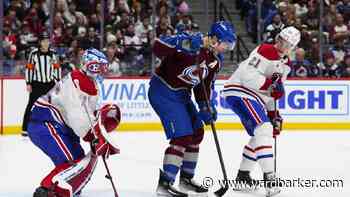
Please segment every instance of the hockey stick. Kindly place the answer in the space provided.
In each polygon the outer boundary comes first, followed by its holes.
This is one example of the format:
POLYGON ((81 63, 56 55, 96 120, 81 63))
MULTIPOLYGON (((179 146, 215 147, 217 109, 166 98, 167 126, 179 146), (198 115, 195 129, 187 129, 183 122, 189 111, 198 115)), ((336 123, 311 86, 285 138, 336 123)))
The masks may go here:
MULTIPOLYGON (((220 197, 224 195, 227 191, 229 189, 228 180, 227 174, 223 158, 222 153, 219 142, 216 130, 215 124, 213 121, 209 124, 211 125, 211 129, 213 134, 216 147, 219 158, 220 164, 222 171, 224 177, 225 185, 223 188, 221 185, 221 188, 214 192, 215 195, 220 197)), ((204 93, 205 101, 210 114, 212 114, 212 110, 210 106, 209 99, 209 97, 207 93, 205 84, 202 78, 202 74, 200 72, 200 79, 204 93)))
MULTIPOLYGON (((114 182, 110 173, 109 167, 108 167, 104 154, 102 157, 103 161, 107 174, 106 176, 105 174, 105 178, 109 179, 111 183, 114 193, 114 196, 117 197, 118 197, 118 194, 115 187, 114 182)), ((90 124, 91 129, 95 129, 94 128, 90 115, 89 115, 87 107, 85 102, 83 102, 83 106, 88 117, 90 124)), ((90 144, 92 150, 94 151, 95 147, 94 149, 94 146, 92 141, 90 144)))
MULTIPOLYGON (((277 171, 277 136, 274 136, 274 173, 278 172, 277 171)), ((278 100, 274 99, 274 114, 276 118, 277 115, 277 101, 278 100)))

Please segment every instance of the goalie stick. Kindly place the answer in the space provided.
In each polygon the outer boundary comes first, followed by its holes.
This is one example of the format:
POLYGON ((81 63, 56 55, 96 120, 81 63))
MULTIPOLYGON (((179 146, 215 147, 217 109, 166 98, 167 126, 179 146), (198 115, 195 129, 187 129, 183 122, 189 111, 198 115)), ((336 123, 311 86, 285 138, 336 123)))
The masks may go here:
MULTIPOLYGON (((107 163, 106 160, 105 156, 103 154, 102 158, 106 171, 107 175, 105 175, 105 178, 109 179, 111 183, 113 191, 114 191, 114 196, 117 197, 118 197, 118 194, 113 180, 107 163)), ((89 115, 87 107, 85 102, 83 102, 83 106, 86 113, 88 117, 91 127, 91 129, 95 129, 94 128, 90 115, 89 115)), ((94 150, 94 146, 92 141, 90 144, 92 150, 94 150)))

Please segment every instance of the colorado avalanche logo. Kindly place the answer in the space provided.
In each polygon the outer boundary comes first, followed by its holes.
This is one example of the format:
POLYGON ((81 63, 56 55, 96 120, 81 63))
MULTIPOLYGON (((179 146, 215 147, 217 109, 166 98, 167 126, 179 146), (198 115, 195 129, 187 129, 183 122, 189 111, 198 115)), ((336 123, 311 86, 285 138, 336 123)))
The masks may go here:
POLYGON ((208 68, 206 67, 198 67, 198 65, 193 65, 189 67, 188 66, 185 70, 184 68, 183 72, 177 77, 186 83, 191 85, 194 86, 198 85, 200 82, 200 74, 202 74, 202 79, 206 78, 208 74, 208 68))

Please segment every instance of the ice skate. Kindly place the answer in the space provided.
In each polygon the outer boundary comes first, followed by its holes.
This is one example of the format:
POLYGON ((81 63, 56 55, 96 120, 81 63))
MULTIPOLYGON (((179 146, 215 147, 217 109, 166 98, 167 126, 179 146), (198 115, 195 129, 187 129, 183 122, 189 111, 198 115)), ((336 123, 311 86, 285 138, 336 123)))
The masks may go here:
POLYGON ((235 191, 248 192, 252 192, 257 190, 258 188, 258 181, 251 178, 250 173, 249 171, 245 171, 239 170, 237 174, 235 187, 233 187, 234 192, 235 191))
POLYGON ((193 178, 185 173, 182 172, 180 176, 180 178, 179 187, 182 192, 192 192, 197 193, 202 195, 199 196, 207 196, 208 189, 203 187, 199 184, 195 182, 193 178))
POLYGON ((271 197, 276 195, 280 193, 281 191, 277 182, 277 179, 275 173, 271 172, 269 173, 264 173, 264 184, 266 192, 266 197, 271 197))
POLYGON ((164 172, 160 170, 160 175, 158 184, 156 192, 157 194, 157 196, 172 197, 188 197, 188 195, 187 194, 180 191, 174 187, 172 183, 167 180, 166 180, 164 172))
POLYGON ((49 189, 42 187, 40 187, 36 189, 33 195, 33 197, 58 197, 54 192, 49 190, 49 189))

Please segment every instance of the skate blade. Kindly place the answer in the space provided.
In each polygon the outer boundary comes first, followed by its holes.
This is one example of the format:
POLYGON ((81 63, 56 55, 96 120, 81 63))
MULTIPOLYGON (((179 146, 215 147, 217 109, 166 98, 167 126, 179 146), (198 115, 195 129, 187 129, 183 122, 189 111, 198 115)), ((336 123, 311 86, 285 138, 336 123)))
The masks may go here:
MULTIPOLYGON (((167 193, 157 192, 156 195, 158 197, 173 197, 176 196, 169 193, 167 193)), ((187 197, 189 196, 187 193, 187 197)))
POLYGON ((156 193, 156 196, 159 197, 173 197, 173 195, 166 193, 156 193))
POLYGON ((271 197, 276 195, 282 192, 280 191, 282 190, 277 190, 279 191, 276 191, 272 193, 268 193, 267 192, 266 197, 271 197))
POLYGON ((253 187, 251 188, 232 188, 232 190, 236 192, 247 193, 252 193, 257 191, 260 189, 257 187, 253 187))
POLYGON ((199 193, 194 191, 190 189, 187 189, 181 186, 179 186, 179 190, 184 193, 188 194, 189 197, 208 197, 208 192, 199 193))

